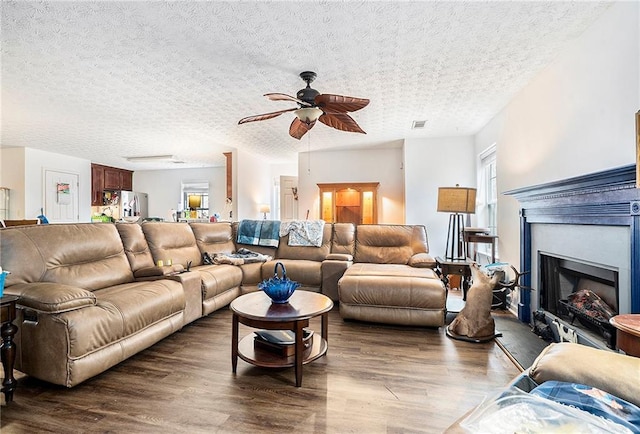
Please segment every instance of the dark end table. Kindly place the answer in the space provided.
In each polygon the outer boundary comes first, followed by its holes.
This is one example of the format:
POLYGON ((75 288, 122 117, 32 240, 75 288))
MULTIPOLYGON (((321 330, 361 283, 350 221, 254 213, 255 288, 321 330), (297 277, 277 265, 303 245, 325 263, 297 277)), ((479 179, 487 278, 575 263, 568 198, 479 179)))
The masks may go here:
POLYGON ((465 300, 470 286, 471 274, 471 268, 470 266, 472 262, 470 259, 444 259, 441 257, 436 257, 435 260, 437 264, 437 268, 439 271, 441 279, 447 288, 449 288, 449 280, 448 275, 458 275, 462 277, 462 282, 463 300, 465 300))
POLYGON ((0 310, 1 326, 0 331, 2 338, 2 345, 0 351, 0 355, 4 370, 4 377, 1 390, 5 395, 5 401, 7 404, 13 400, 13 394, 17 383, 13 374, 13 370, 16 354, 16 346, 13 339, 18 330, 17 326, 12 323, 16 317, 16 303, 20 297, 8 295, 0 298, 0 310))

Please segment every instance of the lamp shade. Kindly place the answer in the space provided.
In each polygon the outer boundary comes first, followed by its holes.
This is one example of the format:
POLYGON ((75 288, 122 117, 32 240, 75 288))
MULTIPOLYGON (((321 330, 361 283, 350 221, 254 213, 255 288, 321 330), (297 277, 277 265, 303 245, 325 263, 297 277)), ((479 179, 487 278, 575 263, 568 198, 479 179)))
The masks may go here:
POLYGON ((438 188, 438 201, 437 210, 438 212, 461 213, 475 214, 476 188, 461 187, 455 186, 457 187, 442 187, 438 188))
POLYGON ((270 213, 270 206, 267 204, 261 204, 259 207, 259 212, 262 213, 270 213))
POLYGON ((189 195, 188 198, 188 202, 189 208, 200 208, 201 206, 201 201, 202 197, 199 195, 189 195))

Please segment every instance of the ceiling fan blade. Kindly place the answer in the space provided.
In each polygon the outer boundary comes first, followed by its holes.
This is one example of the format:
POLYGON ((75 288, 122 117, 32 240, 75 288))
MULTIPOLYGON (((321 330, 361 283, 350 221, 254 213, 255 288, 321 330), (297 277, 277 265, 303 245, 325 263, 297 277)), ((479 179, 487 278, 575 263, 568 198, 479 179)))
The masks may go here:
POLYGON ((286 94, 278 93, 269 93, 264 95, 265 96, 269 99, 273 101, 292 101, 304 106, 308 106, 312 105, 295 97, 286 94))
POLYGON ((308 124, 295 117, 290 126, 289 134, 293 137, 299 140, 315 125, 315 121, 308 124))
POLYGON ((245 123, 265 120, 269 119, 274 118, 284 113, 294 111, 298 108, 292 108, 290 109, 282 110, 274 112, 257 115, 246 117, 240 120, 237 124, 241 124, 245 123))
POLYGON ((354 119, 345 113, 325 113, 319 117, 319 120, 326 125, 339 130, 350 132, 356 132, 366 134, 366 132, 361 129, 354 119))
POLYGON ((340 113, 351 112, 359 110, 369 105, 370 99, 358 98, 346 96, 330 94, 321 94, 316 96, 314 101, 318 107, 322 108, 324 112, 340 113))

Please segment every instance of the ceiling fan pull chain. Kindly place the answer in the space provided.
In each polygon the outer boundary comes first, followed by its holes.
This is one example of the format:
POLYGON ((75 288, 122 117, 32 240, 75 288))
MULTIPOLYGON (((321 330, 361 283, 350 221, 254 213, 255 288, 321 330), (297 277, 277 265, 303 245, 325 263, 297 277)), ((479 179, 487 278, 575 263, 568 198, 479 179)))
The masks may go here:
POLYGON ((310 145, 311 137, 311 133, 310 130, 307 136, 308 138, 308 166, 307 171, 309 176, 311 172, 310 167, 310 145))

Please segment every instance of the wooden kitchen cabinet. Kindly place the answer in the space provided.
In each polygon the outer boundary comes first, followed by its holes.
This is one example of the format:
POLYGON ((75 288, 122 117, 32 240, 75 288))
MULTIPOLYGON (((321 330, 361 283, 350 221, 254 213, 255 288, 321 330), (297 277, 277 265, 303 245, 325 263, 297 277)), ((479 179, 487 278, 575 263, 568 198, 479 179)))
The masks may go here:
POLYGON ((128 170, 95 164, 91 164, 92 178, 92 206, 103 206, 102 199, 104 189, 105 190, 122 190, 131 191, 133 188, 132 180, 133 172, 128 170))
POLYGON ((132 176, 133 172, 127 170, 104 166, 104 190, 132 190, 132 176))
POLYGON ((104 189, 104 167, 96 164, 91 164, 91 172, 92 176, 91 183, 91 206, 102 206, 102 193, 104 189))

